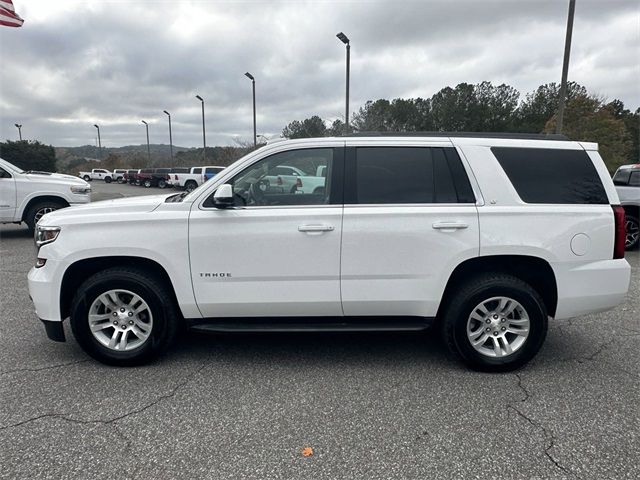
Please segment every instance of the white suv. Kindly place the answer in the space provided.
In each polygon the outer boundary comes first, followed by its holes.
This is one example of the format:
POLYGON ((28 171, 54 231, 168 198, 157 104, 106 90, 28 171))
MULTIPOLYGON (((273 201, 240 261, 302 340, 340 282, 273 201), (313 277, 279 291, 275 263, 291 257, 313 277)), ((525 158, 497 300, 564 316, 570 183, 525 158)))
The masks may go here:
POLYGON ((62 321, 68 317, 76 340, 93 357, 109 364, 128 365, 144 362, 164 351, 182 326, 221 331, 419 330, 435 324, 442 330, 446 344, 474 369, 501 371, 517 368, 536 355, 546 336, 548 318, 564 319, 612 308, 625 300, 630 280, 630 268, 624 257, 624 214, 596 144, 547 139, 432 136, 426 137, 349 137, 281 141, 252 152, 191 193, 114 200, 46 215, 37 228, 38 260, 29 274, 29 291, 50 339, 64 340, 62 321), (322 188, 291 190, 266 180, 285 165, 310 176, 319 171, 325 172, 322 188))

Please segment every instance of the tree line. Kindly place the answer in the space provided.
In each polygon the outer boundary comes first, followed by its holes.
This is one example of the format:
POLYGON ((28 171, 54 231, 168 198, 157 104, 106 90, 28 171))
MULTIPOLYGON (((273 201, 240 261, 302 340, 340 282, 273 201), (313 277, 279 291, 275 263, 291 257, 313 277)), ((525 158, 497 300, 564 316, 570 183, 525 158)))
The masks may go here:
MULTIPOLYGON (((556 114, 559 96, 559 85, 551 83, 540 86, 520 100, 521 94, 513 87, 505 84, 497 85, 485 81, 477 84, 461 83, 453 87, 445 87, 429 98, 412 98, 380 99, 367 102, 354 113, 350 120, 349 132, 445 132, 554 133, 556 125, 556 114)), ((563 133, 572 140, 598 142, 603 159, 612 173, 621 164, 639 162, 640 141, 640 107, 632 113, 619 99, 608 102, 602 98, 588 93, 585 87, 570 81, 567 90, 567 99, 564 116, 563 133)), ((315 115, 306 119, 292 121, 281 131, 285 138, 301 138, 343 135, 347 130, 343 121, 339 119, 329 125, 319 116, 315 115)))

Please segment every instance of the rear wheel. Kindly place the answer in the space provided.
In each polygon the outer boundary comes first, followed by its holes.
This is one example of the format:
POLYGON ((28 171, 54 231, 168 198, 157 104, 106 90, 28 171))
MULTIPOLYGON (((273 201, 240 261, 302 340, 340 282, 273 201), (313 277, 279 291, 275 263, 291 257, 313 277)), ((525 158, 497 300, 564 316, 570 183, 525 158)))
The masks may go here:
POLYGON ((112 178, 110 177, 105 177, 105 183, 110 183, 112 182, 112 178))
POLYGON ((196 182, 192 180, 188 180, 185 184, 185 189, 189 192, 190 192, 197 188, 197 184, 196 182))
POLYGON ((158 187, 162 189, 166 188, 167 187, 167 183, 166 180, 162 179, 161 178, 158 182, 158 187))
POLYGON ((84 175, 83 178, 85 181, 89 182, 91 179, 89 175, 84 175))
POLYGON ((640 222, 638 218, 631 215, 627 214, 625 218, 626 234, 625 248, 628 250, 636 249, 640 244, 640 222))
POLYGON ((125 181, 123 177, 118 177, 117 182, 118 184, 122 184, 126 182, 125 181))
POLYGON ((71 328, 76 339, 83 349, 92 357, 104 363, 121 366, 133 366, 148 362, 167 350, 176 335, 178 326, 178 318, 172 295, 164 282, 145 271, 133 268, 114 267, 95 274, 81 285, 72 302, 71 313, 71 328))
POLYGON ((482 275, 466 283, 454 294, 445 311, 443 321, 443 334, 449 349, 460 357, 471 368, 476 370, 494 372, 515 370, 531 360, 541 348, 547 333, 548 323, 546 307, 540 295, 529 285, 516 277, 503 274, 482 275))
POLYGON ((144 183, 144 187, 146 188, 150 188, 152 186, 151 181, 152 180, 145 180, 144 183))
POLYGON ((25 215, 24 220, 27 225, 29 230, 33 232, 38 221, 46 214, 67 206, 61 202, 57 202, 53 200, 44 200, 31 205, 25 215))

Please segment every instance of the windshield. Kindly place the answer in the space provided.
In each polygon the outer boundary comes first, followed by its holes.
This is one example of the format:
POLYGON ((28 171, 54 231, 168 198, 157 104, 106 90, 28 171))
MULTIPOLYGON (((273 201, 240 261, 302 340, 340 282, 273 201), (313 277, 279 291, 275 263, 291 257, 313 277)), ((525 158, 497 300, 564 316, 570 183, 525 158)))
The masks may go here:
POLYGON ((0 159, 2 162, 3 166, 7 167, 8 169, 13 171, 15 173, 19 173, 21 174, 26 173, 25 171, 17 167, 9 162, 5 160, 0 158, 0 159))

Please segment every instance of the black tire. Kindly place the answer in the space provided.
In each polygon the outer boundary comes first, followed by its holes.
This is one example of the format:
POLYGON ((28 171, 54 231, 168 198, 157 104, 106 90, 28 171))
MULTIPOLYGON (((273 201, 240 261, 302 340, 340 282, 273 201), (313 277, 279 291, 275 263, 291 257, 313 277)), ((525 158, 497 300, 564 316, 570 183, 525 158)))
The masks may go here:
POLYGON ((125 182, 123 177, 118 177, 117 182, 119 184, 124 184, 125 182))
POLYGON ((107 176, 104 180, 107 184, 112 182, 112 178, 107 176))
POLYGON ((527 363, 538 353, 546 337, 548 326, 548 316, 546 307, 540 295, 528 284, 514 276, 496 273, 476 277, 464 284, 454 293, 445 309, 442 321, 443 337, 450 351, 459 356, 466 365, 475 370, 487 372, 502 372, 515 370, 527 363), (499 296, 509 297, 520 303, 528 315, 530 324, 528 336, 522 345, 511 354, 498 357, 492 357, 479 352, 472 346, 467 334, 467 322, 475 307, 484 301, 499 296))
POLYGON ((44 201, 37 202, 30 206, 25 215, 24 221, 31 232, 35 231, 35 226, 40 217, 45 213, 63 208, 68 206, 61 201, 49 200, 42 200, 44 201))
POLYGON ((143 185, 144 185, 145 188, 149 188, 153 185, 152 184, 151 180, 145 180, 143 185))
POLYGON ((185 189, 189 192, 193 191, 196 187, 197 189, 197 184, 196 182, 192 180, 188 180, 185 184, 185 189))
POLYGON ((84 175, 83 177, 83 181, 84 180, 88 182, 91 181, 91 177, 88 175, 84 175))
POLYGON ((167 183, 166 180, 162 179, 161 178, 158 182, 157 186, 161 189, 163 189, 167 187, 167 183))
POLYGON ((640 245, 640 220, 636 217, 632 215, 627 214, 625 218, 626 230, 627 234, 625 244, 625 250, 632 250, 637 249, 640 245))
POLYGON ((94 274, 81 285, 73 299, 71 307, 70 324, 75 338, 86 353, 102 363, 118 366, 135 366, 150 362, 167 351, 176 337, 179 326, 179 318, 172 294, 165 282, 146 271, 141 269, 124 267, 113 267, 94 274), (88 319, 89 309, 96 298, 111 289, 124 289, 139 295, 148 305, 153 317, 153 326, 146 341, 132 350, 118 351, 101 344, 91 332, 88 319))

